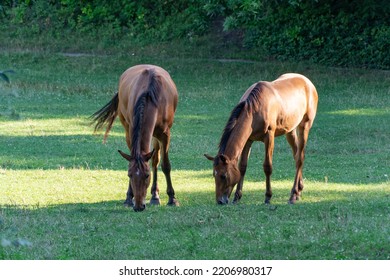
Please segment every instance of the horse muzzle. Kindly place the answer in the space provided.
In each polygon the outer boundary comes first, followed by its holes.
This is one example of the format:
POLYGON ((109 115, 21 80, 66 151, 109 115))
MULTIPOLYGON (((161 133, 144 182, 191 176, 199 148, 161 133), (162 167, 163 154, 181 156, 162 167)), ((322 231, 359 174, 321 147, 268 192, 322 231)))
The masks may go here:
POLYGON ((145 210, 146 206, 145 204, 142 204, 138 206, 134 206, 133 209, 135 212, 140 212, 145 210))
POLYGON ((224 195, 220 197, 217 199, 217 204, 220 205, 225 205, 229 203, 229 199, 227 195, 224 195))

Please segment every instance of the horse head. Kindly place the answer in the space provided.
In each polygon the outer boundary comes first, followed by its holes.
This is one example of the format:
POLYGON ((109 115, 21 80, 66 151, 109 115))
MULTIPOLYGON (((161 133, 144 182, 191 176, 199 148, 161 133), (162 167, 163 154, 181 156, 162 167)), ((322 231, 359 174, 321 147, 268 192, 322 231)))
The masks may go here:
POLYGON ((229 159, 225 154, 220 154, 215 157, 210 156, 206 154, 204 156, 209 160, 213 161, 213 175, 215 180, 216 200, 217 204, 223 205, 228 204, 230 196, 235 185, 239 182, 240 178, 240 172, 237 167, 237 160, 229 159))
POLYGON ((124 158, 129 162, 128 175, 130 179, 130 184, 134 197, 134 205, 133 207, 134 211, 143 211, 146 206, 145 201, 148 187, 150 183, 150 167, 148 161, 154 155, 154 150, 146 154, 137 156, 131 156, 119 150, 119 152, 123 158, 124 158))

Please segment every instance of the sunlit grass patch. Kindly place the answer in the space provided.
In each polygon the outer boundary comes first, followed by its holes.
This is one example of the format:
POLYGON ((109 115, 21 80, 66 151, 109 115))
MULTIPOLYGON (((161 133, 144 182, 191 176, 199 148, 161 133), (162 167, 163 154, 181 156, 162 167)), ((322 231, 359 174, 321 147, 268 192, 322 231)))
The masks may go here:
MULTIPOLYGON (((89 116, 82 115, 82 116, 63 118, 37 119, 29 118, 21 120, 2 122, 0 122, 0 128, 2 132, 2 136, 10 136, 14 137, 19 136, 23 137, 30 136, 56 136, 95 135, 101 137, 102 133, 93 134, 93 126, 89 117, 89 116)), ((112 131, 109 135, 113 136, 123 136, 123 129, 118 124, 112 131)))
POLYGON ((330 112, 329 114, 333 115, 337 115, 356 116, 371 116, 376 117, 380 116, 389 115, 390 113, 390 108, 379 109, 375 108, 363 108, 359 109, 353 109, 334 111, 330 112))
POLYGON ((33 119, 29 118, 24 120, 1 122, 0 127, 3 131, 2 136, 32 136, 69 135, 79 135, 84 134, 91 135, 91 128, 87 126, 88 122, 87 118, 78 117, 76 118, 72 118, 66 119, 62 118, 40 119, 33 119))
POLYGON ((0 205, 25 206, 25 207, 36 206, 43 207, 55 205, 78 203, 92 203, 115 200, 124 197, 126 185, 126 173, 117 171, 72 169, 64 170, 25 170, 21 171, 13 170, 6 170, 0 175, 2 180, 5 184, 1 186, 1 193, 3 194, 0 198, 0 205))
MULTIPOLYGON (((39 170, 4 170, 0 171, 0 177, 4 183, 1 187, 0 205, 18 205, 27 207, 34 206, 42 207, 65 204, 80 203, 97 203, 105 201, 111 201, 124 200, 128 185, 127 170, 118 171, 110 170, 90 170, 77 168, 77 169, 39 170)), ((334 202, 334 203, 364 199, 375 199, 379 196, 390 198, 390 181, 380 184, 360 185, 337 183, 318 182, 305 180, 305 188, 299 204, 334 202)), ((183 206, 215 204, 214 187, 214 180, 209 170, 198 171, 184 170, 172 171, 172 179, 177 196, 183 206)), ((243 192, 243 197, 240 203, 244 205, 263 205, 265 190, 265 184, 263 180, 259 181, 247 180, 244 185, 243 192)), ((287 204, 293 180, 273 180, 272 185, 274 195, 271 204, 280 205, 287 204)), ((167 199, 165 177, 159 170, 159 186, 162 203, 166 205, 167 199)), ((150 199, 150 194, 146 197, 150 199)))

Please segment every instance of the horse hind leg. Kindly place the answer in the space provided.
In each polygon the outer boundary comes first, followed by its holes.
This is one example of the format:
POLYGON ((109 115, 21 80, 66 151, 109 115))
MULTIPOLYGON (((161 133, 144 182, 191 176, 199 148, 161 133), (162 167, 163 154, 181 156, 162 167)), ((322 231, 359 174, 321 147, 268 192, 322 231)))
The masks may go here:
POLYGON ((263 165, 263 169, 266 176, 266 187, 265 200, 265 204, 270 204, 270 201, 272 197, 271 179, 272 171, 272 162, 274 146, 274 131, 270 130, 269 130, 265 138, 264 137, 265 151, 265 159, 263 165))
POLYGON ((179 206, 179 203, 175 197, 175 192, 172 185, 171 176, 170 174, 171 170, 171 166, 168 154, 169 154, 170 135, 170 131, 169 130, 163 134, 161 141, 161 151, 162 149, 161 158, 161 167, 166 179, 167 185, 167 193, 169 197, 168 203, 166 203, 170 206, 179 206))
POLYGON ((158 166, 160 159, 160 145, 159 141, 155 138, 153 140, 153 147, 155 151, 152 158, 152 163, 153 177, 151 190, 151 194, 152 196, 150 200, 150 205, 160 205, 159 188, 158 189, 157 176, 158 166))
POLYGON ((298 147, 298 137, 296 133, 296 129, 295 129, 290 132, 286 134, 286 138, 290 146, 291 146, 294 160, 296 160, 297 153, 298 147))
POLYGON ((304 187, 303 180, 303 169, 305 154, 305 149, 307 141, 310 128, 310 122, 306 122, 298 127, 298 140, 297 151, 295 156, 296 168, 296 173, 293 187, 291 191, 291 195, 289 201, 290 204, 294 204, 300 198, 302 191, 304 187))
MULTIPOLYGON (((298 149, 298 147, 299 139, 297 135, 297 129, 295 129, 293 130, 287 134, 286 133, 286 138, 288 142, 291 147, 294 160, 297 164, 298 157, 298 153, 297 155, 298 149)), ((299 180, 298 185, 298 195, 295 199, 299 199, 300 191, 302 191, 303 187, 303 183, 302 180, 299 180)))

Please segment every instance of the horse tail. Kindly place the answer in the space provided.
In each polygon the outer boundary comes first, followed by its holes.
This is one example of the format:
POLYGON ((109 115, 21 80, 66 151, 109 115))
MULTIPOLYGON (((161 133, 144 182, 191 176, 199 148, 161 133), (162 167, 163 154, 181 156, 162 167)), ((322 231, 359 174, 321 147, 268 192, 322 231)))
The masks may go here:
POLYGON ((148 86, 146 90, 141 94, 142 97, 146 97, 147 98, 151 101, 153 105, 157 107, 158 100, 158 96, 160 89, 160 85, 156 72, 152 69, 145 69, 142 74, 146 77, 148 86))
POLYGON ((119 101, 118 92, 116 92, 116 93, 110 101, 104 106, 93 114, 91 115, 92 121, 92 123, 96 123, 94 130, 94 132, 101 129, 101 128, 107 124, 107 128, 104 136, 103 143, 105 143, 109 133, 112 127, 113 123, 116 118, 118 114, 118 107, 119 101))

